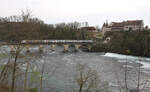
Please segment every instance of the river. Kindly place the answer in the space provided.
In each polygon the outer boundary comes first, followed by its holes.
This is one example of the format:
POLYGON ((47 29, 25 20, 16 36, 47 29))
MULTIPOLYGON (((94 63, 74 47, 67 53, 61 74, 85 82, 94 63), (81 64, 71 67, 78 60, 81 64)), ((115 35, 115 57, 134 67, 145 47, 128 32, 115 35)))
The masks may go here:
MULTIPOLYGON (((150 86, 148 81, 146 85, 145 88, 143 83, 150 80, 150 58, 141 58, 133 56, 117 54, 115 53, 105 53, 107 54, 99 53, 92 53, 79 51, 77 52, 70 51, 66 53, 62 53, 63 48, 61 47, 57 47, 55 51, 51 51, 47 46, 46 48, 47 54, 44 54, 41 58, 37 59, 36 58, 34 64, 34 68, 40 71, 42 66, 45 62, 44 71, 43 88, 43 92, 71 92, 71 89, 78 89, 77 85, 75 81, 76 75, 76 70, 77 64, 86 64, 91 68, 97 71, 102 82, 108 85, 108 90, 111 90, 111 92, 119 92, 119 85, 122 85, 122 89, 124 89, 125 88, 124 83, 125 67, 126 61, 128 61, 127 65, 128 69, 127 73, 128 77, 127 76, 128 88, 132 89, 136 88, 137 84, 137 78, 139 66, 139 62, 140 63, 141 77, 140 75, 141 82, 140 80, 141 86, 139 87, 145 91, 143 92, 150 92, 150 86)), ((37 48, 32 48, 33 52, 37 50, 37 48)), ((37 84, 39 83, 38 81, 37 84)), ((30 85, 33 86, 35 85, 30 85)))

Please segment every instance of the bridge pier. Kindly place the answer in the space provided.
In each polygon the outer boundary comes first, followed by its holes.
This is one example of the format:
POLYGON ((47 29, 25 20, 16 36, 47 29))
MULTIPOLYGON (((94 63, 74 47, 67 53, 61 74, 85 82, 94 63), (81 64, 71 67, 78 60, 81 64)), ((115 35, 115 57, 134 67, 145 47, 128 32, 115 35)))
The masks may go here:
POLYGON ((75 44, 75 51, 78 51, 81 45, 79 44, 75 44))
POLYGON ((64 47, 64 52, 68 52, 69 44, 65 44, 63 45, 64 47))
POLYGON ((54 51, 55 51, 56 44, 55 46, 55 44, 51 44, 53 45, 50 45, 51 50, 54 51))
POLYGON ((39 48, 39 52, 42 53, 43 53, 44 49, 43 45, 40 45, 39 48))
POLYGON ((90 45, 88 45, 88 50, 91 51, 92 46, 90 45))
POLYGON ((26 52, 29 53, 30 51, 29 45, 27 45, 26 48, 26 52))
POLYGON ((11 45, 10 48, 10 53, 13 54, 15 53, 15 49, 13 45, 11 45))

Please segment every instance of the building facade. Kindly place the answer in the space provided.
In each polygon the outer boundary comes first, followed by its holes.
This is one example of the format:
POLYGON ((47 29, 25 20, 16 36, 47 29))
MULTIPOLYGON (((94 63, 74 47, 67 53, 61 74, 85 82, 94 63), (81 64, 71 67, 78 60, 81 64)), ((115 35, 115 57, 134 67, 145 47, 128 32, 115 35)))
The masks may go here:
POLYGON ((143 20, 127 20, 129 21, 117 22, 111 22, 109 25, 107 22, 103 24, 102 29, 102 34, 105 34, 105 32, 110 31, 140 31, 144 30, 144 24, 143 20))
POLYGON ((98 32, 98 31, 95 27, 91 26, 89 27, 83 27, 79 28, 82 30, 86 30, 88 32, 98 32))
POLYGON ((83 31, 87 31, 85 32, 89 33, 90 37, 95 38, 98 32, 98 31, 95 27, 91 26, 87 26, 89 27, 81 27, 80 30, 83 31))

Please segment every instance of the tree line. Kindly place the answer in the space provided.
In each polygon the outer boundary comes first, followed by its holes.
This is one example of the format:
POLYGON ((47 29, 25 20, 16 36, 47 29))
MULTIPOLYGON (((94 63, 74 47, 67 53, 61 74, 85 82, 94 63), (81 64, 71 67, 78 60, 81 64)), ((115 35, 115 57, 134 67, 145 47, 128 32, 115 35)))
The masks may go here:
POLYGON ((32 17, 30 11, 25 11, 27 12, 22 11, 21 15, 18 15, 6 17, 0 17, 0 39, 1 41, 12 42, 18 42, 22 40, 36 40, 53 39, 62 39, 66 40, 68 39, 72 40, 72 39, 76 40, 80 39, 81 40, 87 39, 91 39, 90 35, 89 34, 86 30, 80 30, 80 27, 81 23, 77 22, 67 23, 51 24, 47 24, 45 23, 41 20, 35 17, 32 17))

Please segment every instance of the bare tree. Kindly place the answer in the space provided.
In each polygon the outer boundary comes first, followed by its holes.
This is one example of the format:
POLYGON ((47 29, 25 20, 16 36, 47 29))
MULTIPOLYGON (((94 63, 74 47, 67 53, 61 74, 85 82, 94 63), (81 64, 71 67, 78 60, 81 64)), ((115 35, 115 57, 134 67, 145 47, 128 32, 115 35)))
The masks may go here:
POLYGON ((32 14, 31 16, 32 12, 32 11, 28 9, 24 10, 21 10, 21 17, 23 22, 29 22, 30 18, 31 20, 32 14))
POLYGON ((139 61, 138 72, 137 78, 138 77, 137 83, 138 81, 137 86, 137 92, 139 92, 140 84, 140 80, 141 68, 140 70, 141 66, 141 62, 140 64, 141 61, 139 57, 139 61))
POLYGON ((27 51, 26 55, 27 55, 26 62, 25 63, 26 63, 25 77, 24 75, 25 79, 24 79, 24 91, 23 92, 26 92, 27 91, 27 78, 28 78, 28 70, 29 70, 29 67, 31 63, 30 63, 30 60, 33 58, 33 55, 29 54, 29 52, 27 51), (29 55, 28 55, 29 54, 29 55))
POLYGON ((79 88, 78 92, 85 92, 83 91, 90 92, 104 92, 102 91, 106 90, 108 89, 104 89, 106 88, 104 87, 108 85, 104 85, 101 81, 99 76, 98 75, 97 71, 96 70, 92 70, 87 64, 78 64, 77 66, 77 70, 78 74, 77 72, 77 78, 75 79, 79 87, 79 88))
POLYGON ((126 55, 126 59, 125 68, 125 88, 126 92, 128 92, 128 88, 127 81, 127 66, 128 64, 127 57, 126 55))
POLYGON ((12 75, 12 79, 11 92, 14 92, 15 83, 16 75, 15 77, 16 71, 17 61, 21 51, 22 51, 23 47, 20 45, 18 45, 14 47, 15 50, 12 54, 14 58, 14 62, 12 75))

